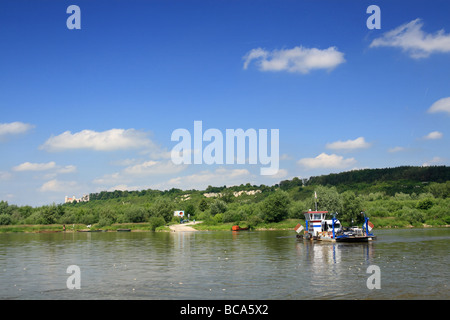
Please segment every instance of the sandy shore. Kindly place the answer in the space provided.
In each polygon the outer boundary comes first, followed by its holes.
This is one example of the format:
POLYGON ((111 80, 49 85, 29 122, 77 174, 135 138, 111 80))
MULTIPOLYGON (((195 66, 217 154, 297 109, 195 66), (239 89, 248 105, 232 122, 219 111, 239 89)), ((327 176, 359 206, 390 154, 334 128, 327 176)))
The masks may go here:
POLYGON ((203 221, 197 221, 195 222, 190 222, 181 224, 171 225, 168 227, 170 228, 172 232, 184 232, 189 231, 187 232, 197 231, 197 230, 189 226, 191 225, 198 224, 202 222, 203 221))

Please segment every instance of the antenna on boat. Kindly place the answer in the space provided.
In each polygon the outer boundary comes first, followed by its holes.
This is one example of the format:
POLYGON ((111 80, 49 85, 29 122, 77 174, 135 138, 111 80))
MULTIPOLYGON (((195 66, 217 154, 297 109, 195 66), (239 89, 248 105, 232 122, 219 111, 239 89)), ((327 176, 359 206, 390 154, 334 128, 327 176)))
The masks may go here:
POLYGON ((314 194, 315 200, 315 211, 319 210, 317 208, 317 195, 316 190, 314 194))

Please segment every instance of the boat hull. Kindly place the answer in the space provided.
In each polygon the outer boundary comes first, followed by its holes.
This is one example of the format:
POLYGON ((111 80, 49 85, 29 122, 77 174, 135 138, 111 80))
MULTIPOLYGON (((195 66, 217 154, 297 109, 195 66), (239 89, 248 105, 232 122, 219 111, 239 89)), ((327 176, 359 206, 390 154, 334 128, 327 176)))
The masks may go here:
POLYGON ((232 226, 232 231, 240 231, 249 230, 249 227, 242 227, 235 225, 236 226, 232 226))
POLYGON ((349 236, 347 237, 338 237, 336 238, 336 242, 347 242, 351 243, 358 242, 367 242, 372 241, 376 239, 376 236, 349 236))

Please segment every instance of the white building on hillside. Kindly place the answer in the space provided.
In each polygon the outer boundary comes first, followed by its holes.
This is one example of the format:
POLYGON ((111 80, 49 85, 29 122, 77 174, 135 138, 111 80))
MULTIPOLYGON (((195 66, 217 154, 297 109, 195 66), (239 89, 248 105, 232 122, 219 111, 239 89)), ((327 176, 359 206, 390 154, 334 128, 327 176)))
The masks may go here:
POLYGON ((65 196, 65 203, 73 203, 74 201, 79 202, 88 202, 90 200, 89 195, 84 195, 80 198, 78 200, 75 196, 71 197, 65 196))

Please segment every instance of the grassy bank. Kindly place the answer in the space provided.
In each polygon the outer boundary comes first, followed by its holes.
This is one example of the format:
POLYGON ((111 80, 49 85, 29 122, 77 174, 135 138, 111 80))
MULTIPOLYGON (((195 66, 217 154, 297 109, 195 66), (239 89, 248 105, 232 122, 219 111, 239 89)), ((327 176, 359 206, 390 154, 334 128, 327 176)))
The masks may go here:
MULTIPOLYGON (((133 232, 149 232, 153 231, 160 232, 170 232, 169 224, 156 227, 150 223, 123 223, 100 227, 93 224, 91 228, 87 228, 85 224, 66 225, 66 233, 90 230, 101 230, 109 232, 115 232, 119 229, 129 229, 133 232)), ((392 217, 386 217, 384 218, 374 218, 370 221, 375 224, 375 229, 400 228, 404 228, 445 227, 450 227, 450 225, 444 225, 430 222, 426 223, 419 223, 412 225, 407 221, 392 217)), ((12 233, 16 232, 33 233, 42 233, 63 232, 63 225, 59 224, 53 224, 51 225, 24 225, 0 226, 0 233, 12 233)), ((242 227, 250 227, 251 230, 293 230, 298 223, 305 225, 304 220, 292 219, 288 219, 275 223, 260 223, 256 225, 251 225, 247 222, 243 221, 238 224, 242 227)), ((191 226, 199 231, 231 231, 232 226, 236 223, 223 223, 206 222, 191 226)))
MULTIPOLYGON (((109 226, 105 226, 101 227, 94 225, 90 228, 83 224, 66 225, 65 233, 80 232, 90 230, 92 231, 101 230, 109 232, 114 232, 120 229, 129 229, 134 232, 163 231, 170 231, 169 226, 161 226, 154 228, 153 224, 147 223, 125 223, 121 224, 114 224, 109 226)), ((63 225, 59 224, 54 224, 50 225, 20 225, 4 226, 0 226, 0 233, 12 233, 16 232, 31 233, 41 233, 64 232, 63 225)))
MULTIPOLYGON (((245 221, 239 223, 239 226, 244 228, 248 227, 252 230, 293 230, 295 226, 301 221, 297 219, 287 219, 279 222, 267 223, 260 223, 256 225, 252 225, 245 221)), ((196 230, 203 231, 230 231, 235 223, 212 223, 204 222, 204 223, 193 226, 196 230)))

